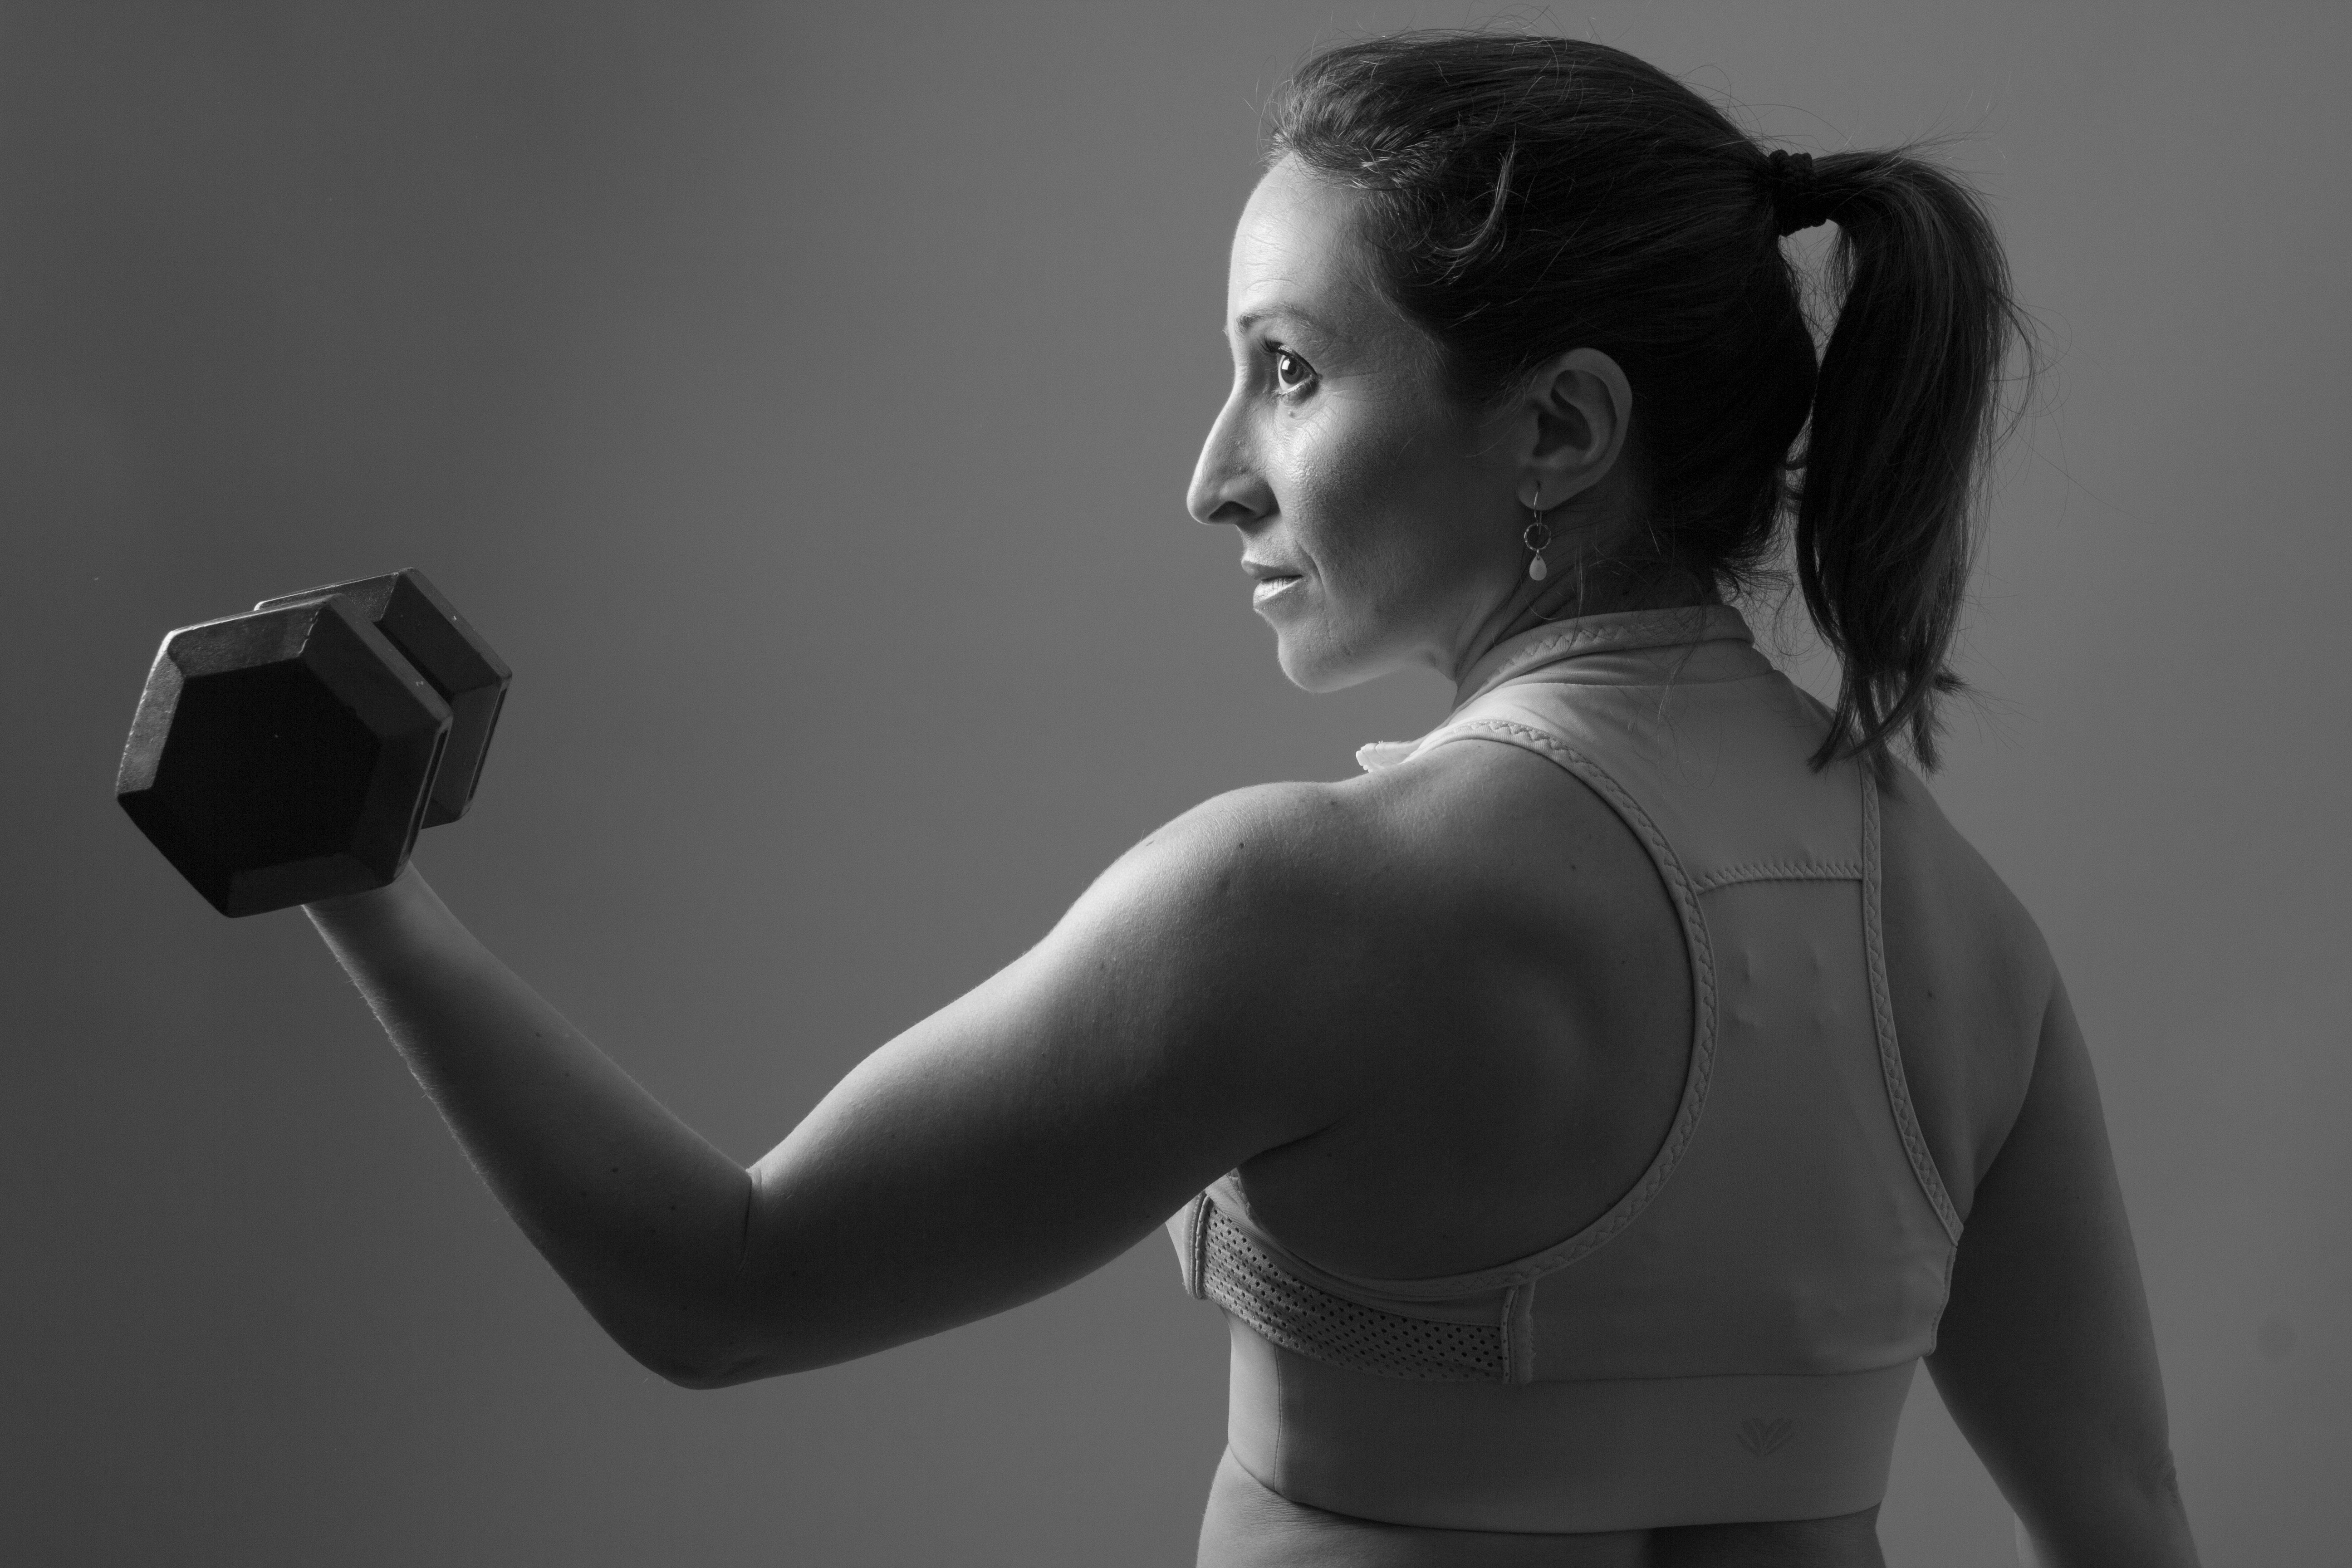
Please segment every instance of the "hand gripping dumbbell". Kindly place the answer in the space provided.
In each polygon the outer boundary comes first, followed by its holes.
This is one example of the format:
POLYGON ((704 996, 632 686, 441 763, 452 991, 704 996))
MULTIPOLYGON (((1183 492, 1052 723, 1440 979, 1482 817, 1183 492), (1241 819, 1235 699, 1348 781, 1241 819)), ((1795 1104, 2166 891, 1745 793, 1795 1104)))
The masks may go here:
POLYGON ((262 601, 249 613, 176 629, 164 637, 142 693, 118 775, 116 797, 136 825, 210 903, 227 916, 247 915, 388 885, 404 868, 418 829, 456 820, 467 810, 512 672, 419 573, 411 570, 262 601))

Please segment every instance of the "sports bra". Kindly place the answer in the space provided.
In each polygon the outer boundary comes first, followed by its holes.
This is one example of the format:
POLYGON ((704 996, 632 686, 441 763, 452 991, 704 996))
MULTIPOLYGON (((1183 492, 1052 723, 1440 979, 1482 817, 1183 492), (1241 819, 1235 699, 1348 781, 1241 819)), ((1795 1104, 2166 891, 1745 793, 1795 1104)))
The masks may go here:
POLYGON ((1830 1517, 1870 1508, 1883 1498, 1898 1415, 1918 1358, 1933 1348, 1961 1226, 1915 1120, 1894 1029, 1880 933, 1878 800, 1869 772, 1856 763, 1808 765, 1828 726, 1824 710, 1764 659, 1737 610, 1713 605, 1560 621, 1497 645, 1472 673, 1472 697, 1422 741, 1364 748, 1367 769, 1402 765, 1441 745, 1513 744, 1551 761, 1597 792, 1643 844, 1679 915, 1690 968, 1694 1025, 1685 1088, 1669 1131, 1643 1173, 1599 1219, 1538 1252, 1469 1274, 1419 1279, 1370 1279, 1317 1267, 1253 1216, 1237 1171, 1219 1179, 1168 1222, 1190 1293, 1221 1306, 1232 1324, 1228 1440, 1234 1457, 1264 1485, 1294 1501, 1371 1521, 1462 1530, 1571 1532, 1830 1517))

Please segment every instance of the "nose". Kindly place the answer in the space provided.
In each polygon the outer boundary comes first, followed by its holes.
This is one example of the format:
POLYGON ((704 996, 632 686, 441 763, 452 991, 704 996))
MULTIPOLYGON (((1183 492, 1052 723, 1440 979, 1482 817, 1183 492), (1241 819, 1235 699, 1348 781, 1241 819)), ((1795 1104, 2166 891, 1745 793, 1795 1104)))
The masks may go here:
POLYGON ((1244 530, 1275 510, 1276 502, 1253 454, 1247 424, 1244 390, 1238 381, 1208 433, 1187 492, 1187 510, 1195 520, 1205 524, 1233 524, 1244 530))

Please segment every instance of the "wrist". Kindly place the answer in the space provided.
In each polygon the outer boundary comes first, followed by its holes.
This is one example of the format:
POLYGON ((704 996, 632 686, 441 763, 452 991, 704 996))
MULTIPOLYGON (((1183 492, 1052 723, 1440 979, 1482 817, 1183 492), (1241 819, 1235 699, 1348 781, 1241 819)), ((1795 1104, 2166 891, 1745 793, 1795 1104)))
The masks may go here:
POLYGON ((379 889, 313 901, 301 906, 319 931, 347 966, 356 961, 382 963, 398 953, 419 948, 446 948, 452 937, 464 935, 462 929, 412 863, 392 882, 379 889))

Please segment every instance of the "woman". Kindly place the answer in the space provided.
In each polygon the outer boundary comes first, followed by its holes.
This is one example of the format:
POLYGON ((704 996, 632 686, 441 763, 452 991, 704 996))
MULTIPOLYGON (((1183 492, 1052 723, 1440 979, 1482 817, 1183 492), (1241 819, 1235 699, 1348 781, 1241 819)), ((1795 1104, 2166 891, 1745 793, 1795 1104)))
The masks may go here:
POLYGON ((1234 1343, 1230 1443, 1208 1501, 1204 1564, 1869 1563, 1897 1412, 1922 1356, 2047 1563, 2191 1563, 2144 1302, 2084 1047, 2033 925, 1892 753, 1898 742, 1931 768, 1976 483, 2013 319, 2000 252, 1975 201, 1949 176, 1901 154, 1768 155, 1685 88, 1618 50, 1545 37, 1417 34, 1334 48, 1292 84, 1233 247, 1228 326, 1237 373, 1191 487, 1194 517, 1234 528, 1289 679, 1325 690, 1420 663, 1458 683, 1449 722, 1417 744, 1368 748, 1361 779, 1242 790, 1186 814, 1122 857, 1032 952, 867 1058, 748 1173, 677 1123, 469 936, 417 876, 310 912, 503 1202, 603 1325, 650 1368, 699 1388, 837 1363, 996 1312, 1068 1284, 1167 1221, 1191 1289, 1227 1310, 1234 1343), (1804 699, 1759 655, 1726 595, 1750 583, 1792 513, 1797 577, 1843 679, 1833 710, 1804 699), (1781 237, 1835 221, 1843 303, 1818 363, 1781 237))

